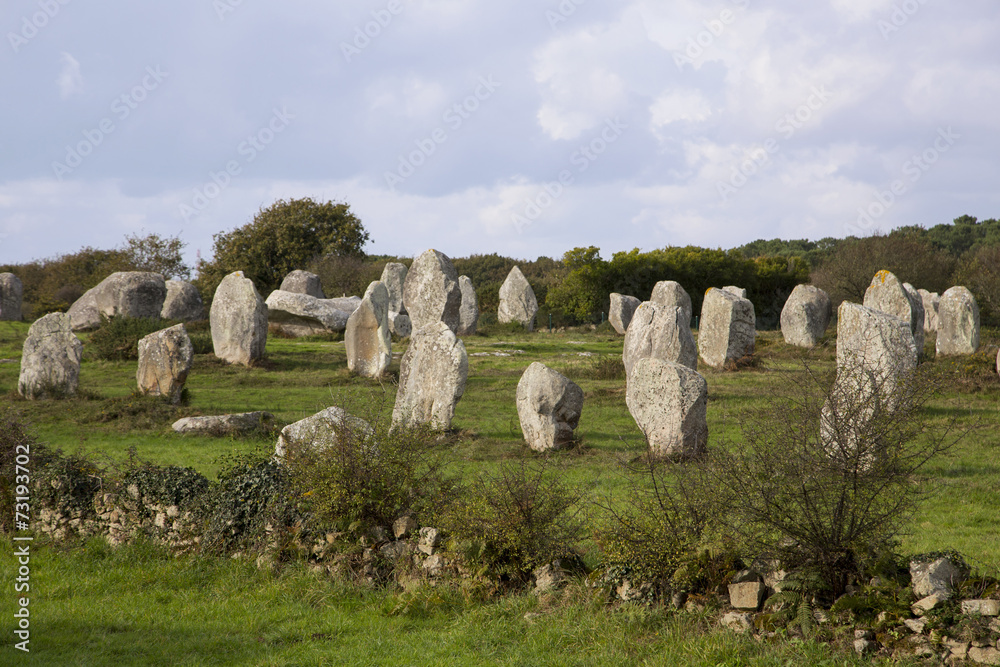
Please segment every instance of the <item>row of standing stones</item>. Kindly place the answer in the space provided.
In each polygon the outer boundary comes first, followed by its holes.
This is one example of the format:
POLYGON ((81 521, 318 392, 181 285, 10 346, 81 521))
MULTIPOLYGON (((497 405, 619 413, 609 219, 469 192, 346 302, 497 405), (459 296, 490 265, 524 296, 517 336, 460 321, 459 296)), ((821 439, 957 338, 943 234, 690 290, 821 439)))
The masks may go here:
MULTIPOLYGON (((209 314, 215 355, 231 363, 249 365, 263 357, 269 328, 297 335, 343 330, 349 370, 362 376, 379 377, 391 363, 392 334, 412 338, 401 366, 393 423, 449 428, 468 376, 468 357, 460 337, 475 331, 478 313, 475 291, 467 276, 458 276, 448 256, 431 249, 416 258, 411 268, 391 262, 361 297, 325 298, 317 275, 294 270, 265 301, 241 271, 229 275, 219 284, 209 314)), ((701 455, 707 442, 707 381, 697 370, 698 359, 712 368, 724 368, 755 352, 755 309, 741 287, 710 288, 703 299, 697 346, 691 328, 692 300, 676 281, 660 281, 644 304, 634 297, 612 294, 609 321, 624 336, 623 359, 626 376, 626 403, 655 455, 683 458, 701 455)), ((942 297, 917 290, 883 270, 873 278, 862 305, 844 302, 838 313, 838 386, 858 396, 876 390, 884 395, 915 365, 926 331, 937 331, 938 355, 972 354, 979 345, 979 312, 973 295, 964 287, 952 287, 942 297)), ((67 314, 48 314, 33 325, 24 346, 19 392, 29 399, 76 392, 82 346, 71 331, 94 327, 102 316, 200 318, 204 310, 194 286, 151 273, 125 272, 113 274, 82 296, 67 314)), ((537 362, 527 369, 517 386, 516 401, 525 441, 540 452, 570 445, 582 411, 583 391, 569 379, 537 362)), ((178 402, 193 359, 193 349, 182 324, 154 333, 140 341, 137 383, 143 393, 167 396, 178 402)), ((822 290, 810 285, 798 285, 787 300, 779 320, 787 343, 811 348, 823 337, 831 319, 830 300, 822 290)), ((520 323, 531 330, 538 307, 531 285, 515 266, 500 289, 499 321, 520 323)))

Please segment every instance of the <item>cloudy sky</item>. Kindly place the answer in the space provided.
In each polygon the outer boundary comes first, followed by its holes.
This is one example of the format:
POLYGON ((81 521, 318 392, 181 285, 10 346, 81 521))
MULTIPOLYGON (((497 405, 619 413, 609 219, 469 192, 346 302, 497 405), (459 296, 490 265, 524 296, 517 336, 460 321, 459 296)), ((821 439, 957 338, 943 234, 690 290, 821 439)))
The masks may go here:
POLYGON ((691 244, 728 248, 759 238, 820 238, 947 222, 961 214, 1000 217, 1000 48, 1000 15, 995 0, 821 0, 809 3, 789 0, 507 0, 368 0, 344 1, 174 0, 170 3, 66 0, 7 0, 1 20, 0 71, 4 84, 0 152, 0 264, 72 252, 83 246, 114 247, 130 232, 182 236, 189 260, 211 255, 212 235, 242 225, 275 199, 307 196, 350 203, 373 237, 367 251, 412 256, 431 246, 453 256, 493 252, 529 259, 587 245, 599 245, 605 258, 619 250, 691 244))

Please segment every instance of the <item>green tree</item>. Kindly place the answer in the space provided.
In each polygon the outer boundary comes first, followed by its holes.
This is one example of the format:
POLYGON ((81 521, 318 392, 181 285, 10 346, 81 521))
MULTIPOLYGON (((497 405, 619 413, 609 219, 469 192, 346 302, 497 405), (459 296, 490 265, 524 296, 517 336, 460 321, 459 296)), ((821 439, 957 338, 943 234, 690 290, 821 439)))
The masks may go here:
POLYGON ((136 234, 126 236, 126 241, 120 249, 122 268, 119 270, 152 272, 162 274, 165 279, 177 279, 188 280, 190 276, 190 268, 184 263, 181 252, 185 245, 178 236, 164 238, 156 234, 150 234, 141 237, 136 234))
POLYGON ((265 295, 277 288, 286 274, 292 270, 305 268, 314 258, 324 255, 351 256, 364 256, 363 249, 369 238, 360 220, 352 213, 348 204, 331 202, 319 203, 310 198, 277 201, 267 208, 262 208, 250 223, 226 233, 214 235, 213 260, 199 264, 197 283, 203 297, 209 300, 224 276, 235 271, 241 271, 254 282, 257 288, 265 295))

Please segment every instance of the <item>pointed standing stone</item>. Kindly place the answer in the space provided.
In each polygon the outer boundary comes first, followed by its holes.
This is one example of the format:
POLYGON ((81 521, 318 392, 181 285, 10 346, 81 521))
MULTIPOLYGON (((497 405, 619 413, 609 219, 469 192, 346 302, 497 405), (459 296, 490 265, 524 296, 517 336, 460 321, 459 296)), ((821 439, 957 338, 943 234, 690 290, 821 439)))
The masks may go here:
POLYGON ((882 270, 875 275, 865 294, 863 303, 864 307, 871 308, 889 314, 906 322, 913 336, 918 353, 923 350, 924 338, 924 320, 922 300, 916 295, 911 296, 910 291, 905 288, 895 275, 888 271, 882 270))
POLYGON ((467 336, 476 334, 479 314, 477 295, 471 280, 468 276, 463 275, 459 277, 459 284, 462 297, 460 312, 460 323, 457 333, 461 336, 467 336))
POLYGON ((438 321, 412 332, 410 344, 401 361, 399 383, 392 418, 392 425, 414 426, 429 423, 434 429, 446 429, 450 428, 456 404, 463 394, 468 374, 468 359, 464 344, 444 322, 438 321))
POLYGON ((583 391, 579 386, 561 374, 538 362, 534 362, 526 369, 518 383, 516 393, 516 405, 523 435, 530 448, 538 452, 560 449, 572 443, 574 439, 573 432, 577 426, 581 415, 584 399, 583 391))
POLYGON ((753 353, 755 348, 755 314, 752 302, 723 289, 711 288, 705 294, 699 328, 698 348, 701 359, 714 368, 721 368, 729 361, 734 361, 753 353))
POLYGON ((348 319, 344 337, 349 371, 365 377, 379 377, 388 367, 391 362, 391 337, 388 310, 389 295, 385 285, 378 280, 370 284, 360 305, 348 319))
POLYGON ((403 304, 410 317, 411 325, 414 330, 429 326, 438 321, 444 322, 453 333, 458 330, 460 320, 461 294, 458 282, 458 275, 450 259, 441 252, 431 249, 416 258, 406 276, 403 292, 403 304))
POLYGON ((675 281, 669 280, 657 282, 653 289, 650 301, 661 306, 676 307, 680 307, 684 312, 687 318, 689 327, 693 312, 691 298, 683 287, 675 281))
POLYGON ((65 313, 50 313, 33 323, 23 344, 20 373, 18 383, 18 393, 27 399, 50 398, 75 394, 77 390, 83 345, 72 332, 70 316, 65 313))
POLYGON ((641 303, 639 299, 633 296, 624 295, 617 293, 611 293, 608 320, 612 327, 620 334, 625 334, 629 326, 635 311, 641 303))
POLYGON ((217 357, 233 364, 250 365, 264 356, 268 330, 268 308, 250 279, 245 278, 241 270, 225 276, 215 293, 210 311, 210 322, 214 352, 217 357))
POLYGON ((179 324, 143 337, 138 344, 139 361, 136 376, 139 391, 144 394, 168 397, 174 405, 180 401, 182 391, 193 362, 193 347, 183 324, 179 324))
POLYGON ((971 292, 963 286, 955 286, 947 290, 941 297, 939 308, 936 353, 941 356, 952 355, 970 355, 977 351, 980 341, 980 316, 977 302, 971 292))
POLYGON ((12 273, 0 273, 0 320, 5 321, 22 321, 22 308, 23 286, 21 281, 17 276, 12 273))
POLYGON ((408 271, 407 266, 401 263, 392 262, 385 264, 380 280, 385 285, 389 295, 389 313, 405 313, 407 312, 403 304, 403 291, 408 271))
POLYGON ((520 322, 528 332, 534 330, 535 317, 538 310, 537 300, 530 284, 516 264, 511 270, 501 287, 499 292, 500 302, 498 310, 498 319, 500 323, 520 322))

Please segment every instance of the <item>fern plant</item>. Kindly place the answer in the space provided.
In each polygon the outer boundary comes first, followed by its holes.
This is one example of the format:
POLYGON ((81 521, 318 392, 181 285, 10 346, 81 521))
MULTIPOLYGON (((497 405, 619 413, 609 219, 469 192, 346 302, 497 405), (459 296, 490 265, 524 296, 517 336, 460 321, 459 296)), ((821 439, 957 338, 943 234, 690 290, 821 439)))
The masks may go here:
POLYGON ((814 612, 817 594, 828 588, 823 579, 817 572, 805 571, 791 574, 782 581, 781 590, 770 597, 765 603, 765 608, 771 610, 769 621, 776 626, 784 626, 790 630, 796 628, 806 637, 812 636, 815 626, 814 612))

